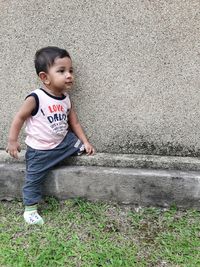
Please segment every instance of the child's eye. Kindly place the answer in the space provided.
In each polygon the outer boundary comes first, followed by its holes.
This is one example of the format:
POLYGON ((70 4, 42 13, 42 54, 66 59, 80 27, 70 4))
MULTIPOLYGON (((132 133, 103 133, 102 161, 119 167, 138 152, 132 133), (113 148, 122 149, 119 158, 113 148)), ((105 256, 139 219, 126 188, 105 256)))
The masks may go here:
POLYGON ((58 72, 63 73, 64 73, 64 70, 58 70, 58 72))
POLYGON ((70 72, 72 74, 74 72, 73 69, 70 69, 69 73, 70 72))

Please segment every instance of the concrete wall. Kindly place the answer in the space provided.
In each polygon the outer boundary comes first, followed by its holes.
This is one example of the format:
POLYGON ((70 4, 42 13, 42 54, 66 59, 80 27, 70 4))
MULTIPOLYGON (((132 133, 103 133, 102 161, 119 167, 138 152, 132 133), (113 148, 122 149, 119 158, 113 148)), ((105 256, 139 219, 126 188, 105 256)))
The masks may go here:
POLYGON ((72 96, 76 105, 79 117, 90 139, 98 151, 112 153, 136 153, 170 155, 200 155, 200 104, 199 77, 200 55, 200 0, 120 0, 116 1, 98 0, 93 1, 85 0, 45 0, 41 1, 13 0, 0 0, 0 86, 1 90, 0 99, 0 118, 1 122, 0 143, 1 148, 5 148, 8 129, 13 116, 27 94, 39 85, 33 66, 33 59, 35 50, 47 45, 56 45, 66 48, 72 56, 76 74, 76 83, 72 96))

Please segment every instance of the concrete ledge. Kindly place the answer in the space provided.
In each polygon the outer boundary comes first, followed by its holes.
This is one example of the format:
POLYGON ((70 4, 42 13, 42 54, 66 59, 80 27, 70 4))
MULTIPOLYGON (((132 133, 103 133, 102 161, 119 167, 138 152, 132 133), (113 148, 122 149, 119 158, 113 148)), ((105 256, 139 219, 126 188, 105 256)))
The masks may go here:
MULTIPOLYGON (((165 156, 150 155, 130 154, 114 154, 102 153, 98 153, 93 156, 89 156, 83 155, 79 157, 72 157, 65 160, 61 165, 80 166, 88 166, 111 167, 128 168, 143 169, 156 169, 169 170, 200 171, 200 159, 193 157, 187 157, 165 156)), ((23 151, 18 155, 20 156, 19 160, 15 160, 10 157, 4 150, 0 150, 0 162, 7 163, 24 163, 25 159, 24 160, 25 151, 23 151)))
MULTIPOLYGON (((200 172, 191 171, 142 169, 90 166, 62 166, 51 171, 45 182, 44 191, 44 195, 49 195, 57 197, 59 199, 64 199, 78 197, 82 197, 94 201, 98 200, 105 201, 113 201, 125 204, 132 204, 142 206, 153 206, 168 207, 173 204, 183 208, 195 208, 200 210, 200 172)), ((25 167, 23 163, 2 163, 0 166, 0 199, 6 199, 21 198, 21 190, 24 178, 25 167)))

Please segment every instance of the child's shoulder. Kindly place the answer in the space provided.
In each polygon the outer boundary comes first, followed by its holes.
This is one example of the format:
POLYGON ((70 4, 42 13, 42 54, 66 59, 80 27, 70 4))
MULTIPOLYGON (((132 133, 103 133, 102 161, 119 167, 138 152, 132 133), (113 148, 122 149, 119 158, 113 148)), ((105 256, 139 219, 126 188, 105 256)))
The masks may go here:
POLYGON ((30 94, 29 92, 28 95, 35 94, 40 94, 42 90, 40 89, 42 88, 39 88, 35 89, 31 91, 30 90, 30 94))

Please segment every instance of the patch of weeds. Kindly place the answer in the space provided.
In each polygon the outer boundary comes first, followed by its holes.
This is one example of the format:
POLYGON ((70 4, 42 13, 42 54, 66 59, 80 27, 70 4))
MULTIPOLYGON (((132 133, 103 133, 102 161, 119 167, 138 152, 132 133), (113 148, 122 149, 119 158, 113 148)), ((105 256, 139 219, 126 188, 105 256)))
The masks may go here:
POLYGON ((200 216, 199 212, 190 210, 186 211, 180 211, 173 207, 169 210, 153 209, 144 209, 137 213, 130 214, 132 221, 132 225, 138 233, 139 238, 139 242, 143 244, 143 247, 140 246, 141 249, 139 254, 139 258, 145 258, 146 261, 150 261, 153 267, 158 265, 155 265, 160 263, 159 259, 163 259, 167 267, 168 266, 196 266, 200 265, 199 255, 200 256, 199 248, 200 246, 200 226, 199 222, 200 216))
POLYGON ((46 197, 44 201, 43 207, 42 207, 45 212, 45 213, 56 211, 60 208, 60 203, 56 198, 52 197, 46 197))
POLYGON ((0 266, 9 267, 38 267, 45 266, 54 267, 58 266, 77 267, 103 267, 107 266, 120 267, 140 267, 153 266, 157 267, 194 266, 200 266, 200 223, 200 213, 193 210, 181 211, 173 207, 167 210, 152 208, 139 209, 138 212, 112 204, 104 203, 93 203, 80 199, 68 200, 60 202, 53 198, 48 198, 45 203, 41 204, 40 209, 46 223, 42 227, 38 226, 26 226, 23 220, 23 207, 21 203, 17 202, 0 202, 0 266))

